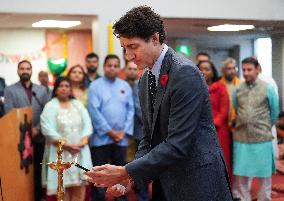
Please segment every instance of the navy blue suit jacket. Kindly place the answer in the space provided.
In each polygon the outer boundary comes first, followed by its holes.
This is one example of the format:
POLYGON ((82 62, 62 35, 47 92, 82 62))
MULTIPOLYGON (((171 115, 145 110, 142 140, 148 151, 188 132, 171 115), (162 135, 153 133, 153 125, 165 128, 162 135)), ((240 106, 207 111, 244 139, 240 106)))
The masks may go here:
POLYGON ((177 55, 170 47, 163 61, 160 73, 160 77, 157 89, 156 100, 153 115, 151 111, 151 103, 148 90, 148 74, 144 73, 139 84, 139 94, 142 112, 143 128, 144 135, 138 149, 135 160, 125 166, 129 174, 133 179, 136 185, 140 186, 146 181, 159 179, 165 196, 168 201, 206 201, 210 200, 219 201, 223 201, 232 200, 228 181, 226 173, 226 168, 217 138, 216 132, 213 121, 209 96, 207 84, 197 67, 190 61, 177 55), (162 84, 161 77, 168 77, 166 84, 162 84))

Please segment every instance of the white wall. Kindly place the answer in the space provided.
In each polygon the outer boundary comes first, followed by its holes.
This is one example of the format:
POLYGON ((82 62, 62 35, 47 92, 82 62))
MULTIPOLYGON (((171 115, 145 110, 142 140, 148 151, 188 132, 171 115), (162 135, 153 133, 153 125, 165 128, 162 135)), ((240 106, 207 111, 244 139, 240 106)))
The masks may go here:
MULTIPOLYGON (((222 63, 229 55, 229 48, 216 48, 210 43, 212 45, 205 45, 207 40, 209 41, 209 39, 204 39, 203 44, 201 45, 196 44, 195 40, 189 38, 187 39, 170 39, 169 41, 169 45, 173 48, 175 48, 177 44, 178 45, 191 45, 193 54, 190 59, 194 62, 195 62, 195 57, 198 52, 206 52, 210 55, 212 60, 219 72, 220 74, 220 68, 222 63)), ((239 56, 240 60, 237 62, 240 63, 245 58, 251 56, 253 56, 254 51, 253 50, 254 47, 253 40, 241 39, 235 41, 237 46, 241 47, 239 49, 239 56)), ((217 47, 220 44, 216 43, 217 47)))
POLYGON ((125 0, 121 1, 109 0, 108 1, 102 0, 60 0, 56 1, 44 0, 0 0, 0 12, 39 13, 74 14, 91 14, 109 16, 110 19, 116 19, 128 10, 134 6, 141 5, 147 5, 151 6, 164 17, 202 18, 238 19, 278 20, 284 20, 284 0, 240 0, 236 1, 230 0, 198 0, 200 1, 193 0, 181 0, 177 1, 169 0, 157 0, 153 1, 139 0, 125 0))
POLYGON ((255 41, 255 56, 257 57, 262 69, 262 71, 260 75, 261 78, 267 79, 271 79, 272 77, 272 47, 271 38, 260 38, 255 41))
POLYGON ((243 78, 242 69, 241 64, 242 60, 248 57, 253 56, 254 52, 254 45, 253 40, 243 40, 245 41, 241 41, 240 46, 240 51, 239 66, 240 64, 239 68, 239 72, 240 78, 243 78))
MULTIPOLYGON (((45 43, 45 34, 44 30, 31 30, 19 29, 15 30, 11 29, 5 30, 0 30, 0 53, 10 54, 13 55, 17 54, 21 55, 33 52, 38 51, 44 47, 45 43)), ((13 63, 9 62, 0 62, 0 76, 5 78, 7 85, 11 84, 19 80, 17 73, 17 62, 13 63)), ((33 69, 32 81, 38 83, 37 75, 40 70, 45 70, 47 67, 46 59, 46 55, 43 55, 42 59, 32 61, 33 69)))
POLYGON ((275 80, 278 86, 280 101, 281 103, 282 101, 282 110, 284 110, 284 106, 283 102, 284 98, 284 83, 283 79, 284 77, 284 36, 273 36, 272 39, 272 71, 273 77, 275 80))
MULTIPOLYGON (((162 17, 187 18, 201 18, 208 19, 212 18, 217 19, 241 19, 264 20, 284 20, 284 0, 249 0, 251 1, 243 0, 234 1, 232 0, 198 0, 178 0, 180 1, 164 0, 147 1, 145 0, 125 0, 118 2, 114 0, 84 0, 80 1, 76 0, 59 0, 55 2, 48 0, 0 0, 0 13, 39 13, 51 14, 94 15, 98 16, 98 21, 92 24, 93 31, 94 51, 100 55, 101 64, 107 53, 107 40, 106 27, 109 22, 114 22, 128 10, 135 6, 142 5, 148 5, 154 8, 156 12, 160 13, 162 17)), ((251 43, 249 41, 240 43, 240 60, 248 56, 251 56, 253 52, 251 43)), ((122 55, 119 41, 115 38, 115 52, 120 56, 122 55)), ((41 43, 32 42, 26 47, 33 48, 41 43)), ((3 39, 3 34, 0 38, 0 49, 5 46, 2 43, 3 39)), ((15 48, 14 51, 24 51, 24 48, 15 48)), ((37 33, 35 38, 39 38, 39 31, 35 31, 34 34, 37 33)), ((28 41, 35 40, 34 37, 28 37, 27 35, 28 41)), ((10 74, 11 78, 8 82, 15 80, 10 74)), ((102 66, 100 70, 102 72, 102 66)))
POLYGON ((187 57, 189 59, 193 62, 195 63, 195 57, 197 52, 196 47, 196 45, 194 41, 190 39, 171 39, 168 41, 168 45, 169 45, 174 49, 175 49, 177 45, 183 45, 190 46, 191 48, 192 55, 187 57))

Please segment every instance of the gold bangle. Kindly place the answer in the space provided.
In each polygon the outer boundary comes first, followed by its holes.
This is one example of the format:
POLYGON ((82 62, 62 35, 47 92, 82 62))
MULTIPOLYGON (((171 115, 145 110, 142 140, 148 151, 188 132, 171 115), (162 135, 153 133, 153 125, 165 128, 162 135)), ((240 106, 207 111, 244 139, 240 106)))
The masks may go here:
POLYGON ((84 146, 88 144, 88 139, 85 138, 85 140, 84 138, 82 143, 84 146))

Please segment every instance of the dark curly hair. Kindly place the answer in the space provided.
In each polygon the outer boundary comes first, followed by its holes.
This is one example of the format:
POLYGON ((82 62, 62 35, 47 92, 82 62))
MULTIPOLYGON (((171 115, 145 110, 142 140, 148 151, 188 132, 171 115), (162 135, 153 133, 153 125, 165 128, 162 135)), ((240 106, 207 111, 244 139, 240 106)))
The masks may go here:
POLYGON ((249 57, 247 58, 246 58, 242 60, 242 64, 251 64, 255 66, 255 68, 258 68, 260 65, 257 59, 253 57, 249 57))
POLYGON ((135 7, 133 8, 129 11, 116 22, 113 27, 114 31, 114 35, 119 38, 121 36, 128 38, 138 37, 143 39, 147 42, 155 32, 159 33, 159 41, 161 44, 165 42, 166 36, 164 28, 163 20, 162 20, 161 16, 154 12, 154 11, 151 7, 145 6, 138 6, 140 7, 135 7))
MULTIPOLYGON (((57 97, 57 94, 56 93, 61 83, 61 82, 65 81, 69 83, 70 87, 72 88, 71 82, 69 78, 64 76, 65 77, 58 77, 55 82, 54 85, 54 87, 52 93, 52 98, 57 97)), ((69 99, 74 99, 74 97, 75 96, 71 95, 70 94, 69 99)))
POLYGON ((200 70, 200 66, 204 63, 208 63, 210 66, 213 73, 212 83, 219 81, 218 71, 217 70, 214 64, 212 63, 214 62, 208 61, 202 61, 198 63, 197 66, 200 70))

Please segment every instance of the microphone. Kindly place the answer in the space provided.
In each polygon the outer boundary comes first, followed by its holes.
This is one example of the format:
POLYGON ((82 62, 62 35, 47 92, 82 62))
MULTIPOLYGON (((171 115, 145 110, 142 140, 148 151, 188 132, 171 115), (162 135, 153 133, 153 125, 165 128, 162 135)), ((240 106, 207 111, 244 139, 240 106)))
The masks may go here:
POLYGON ((35 99, 42 109, 43 111, 44 106, 43 105, 38 98, 36 92, 32 91, 32 95, 33 95, 35 99))

